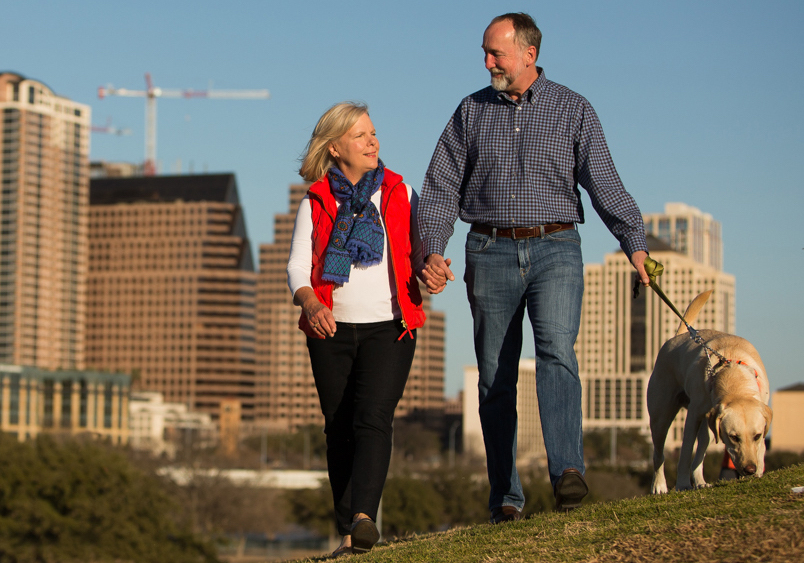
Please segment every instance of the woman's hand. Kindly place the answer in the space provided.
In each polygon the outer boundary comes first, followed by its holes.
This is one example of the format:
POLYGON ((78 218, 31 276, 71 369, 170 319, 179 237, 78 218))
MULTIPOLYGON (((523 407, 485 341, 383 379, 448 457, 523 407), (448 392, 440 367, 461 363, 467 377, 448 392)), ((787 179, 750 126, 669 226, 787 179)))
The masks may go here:
POLYGON ((441 255, 435 254, 430 254, 427 259, 425 268, 421 273, 420 277, 425 284, 427 288, 428 293, 433 294, 441 293, 445 288, 448 281, 454 281, 455 278, 450 269, 451 259, 444 259, 441 255))
POLYGON ((323 337, 333 337, 336 331, 336 323, 331 310, 318 300, 312 288, 308 287, 299 288, 294 296, 294 303, 301 306, 303 313, 307 318, 311 326, 315 333, 323 337))

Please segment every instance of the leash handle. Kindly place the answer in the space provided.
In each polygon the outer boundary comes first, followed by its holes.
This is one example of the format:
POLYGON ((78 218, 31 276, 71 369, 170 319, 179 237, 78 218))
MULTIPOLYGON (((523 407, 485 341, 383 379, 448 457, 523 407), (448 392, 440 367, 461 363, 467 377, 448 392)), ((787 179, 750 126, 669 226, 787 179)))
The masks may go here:
MULTIPOLYGON (((650 281, 649 285, 654 291, 670 308, 682 321, 693 334, 695 330, 688 324, 684 317, 667 297, 656 282, 656 279, 664 273, 664 266, 649 256, 647 256, 644 261, 645 269, 650 281)), ((639 294, 639 289, 641 284, 639 278, 636 278, 634 283, 633 296, 635 299, 639 294)))
MULTIPOLYGON (((707 354, 709 368, 711 371, 711 359, 708 357, 710 352, 725 362, 731 362, 721 354, 714 350, 712 350, 694 328, 690 325, 657 284, 656 279, 663 274, 664 266, 648 256, 644 260, 645 269, 650 281, 649 285, 654 291, 669 307, 679 318, 683 322, 687 329, 691 339, 703 347, 707 354)), ((641 284, 639 278, 636 277, 633 292, 635 299, 639 293, 639 288, 641 284)))

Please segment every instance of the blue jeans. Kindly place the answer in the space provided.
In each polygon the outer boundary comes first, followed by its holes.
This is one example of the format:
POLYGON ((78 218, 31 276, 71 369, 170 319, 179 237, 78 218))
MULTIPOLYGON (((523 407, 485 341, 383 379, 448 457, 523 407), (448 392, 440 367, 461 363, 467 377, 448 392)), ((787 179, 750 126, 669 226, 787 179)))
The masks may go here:
POLYGON ((565 230, 543 237, 516 240, 471 232, 467 234, 465 280, 474 322, 474 341, 479 373, 479 412, 486 450, 488 475, 491 487, 489 505, 492 509, 508 504, 522 510, 525 500, 516 466, 517 426, 516 396, 524 314, 526 308, 533 330, 536 354, 536 383, 541 422, 551 481, 553 486, 566 468, 574 468, 584 472, 582 437, 581 387, 574 347, 579 328, 583 286, 583 267, 579 233, 575 230, 565 230))

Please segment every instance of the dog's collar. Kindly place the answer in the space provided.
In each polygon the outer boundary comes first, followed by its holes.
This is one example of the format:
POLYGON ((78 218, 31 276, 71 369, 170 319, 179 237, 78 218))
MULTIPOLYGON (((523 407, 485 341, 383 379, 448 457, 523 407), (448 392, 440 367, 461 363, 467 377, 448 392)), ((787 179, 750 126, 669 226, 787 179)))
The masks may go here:
POLYGON ((757 369, 746 363, 741 360, 731 360, 724 357, 718 354, 719 359, 718 363, 711 367, 711 373, 714 377, 715 372, 722 367, 724 367, 729 364, 732 363, 745 366, 753 372, 757 386, 761 394, 760 376, 757 369))

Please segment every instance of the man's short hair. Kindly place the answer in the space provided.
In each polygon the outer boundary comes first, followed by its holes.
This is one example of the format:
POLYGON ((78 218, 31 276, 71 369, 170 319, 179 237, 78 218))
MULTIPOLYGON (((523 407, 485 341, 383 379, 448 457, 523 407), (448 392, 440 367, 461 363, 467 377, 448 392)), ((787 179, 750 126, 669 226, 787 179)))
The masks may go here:
POLYGON ((495 17, 488 26, 505 21, 510 21, 514 27, 515 35, 515 41, 522 49, 526 49, 530 46, 536 47, 536 59, 538 59, 542 34, 535 22, 530 15, 521 12, 519 13, 508 13, 495 17))

